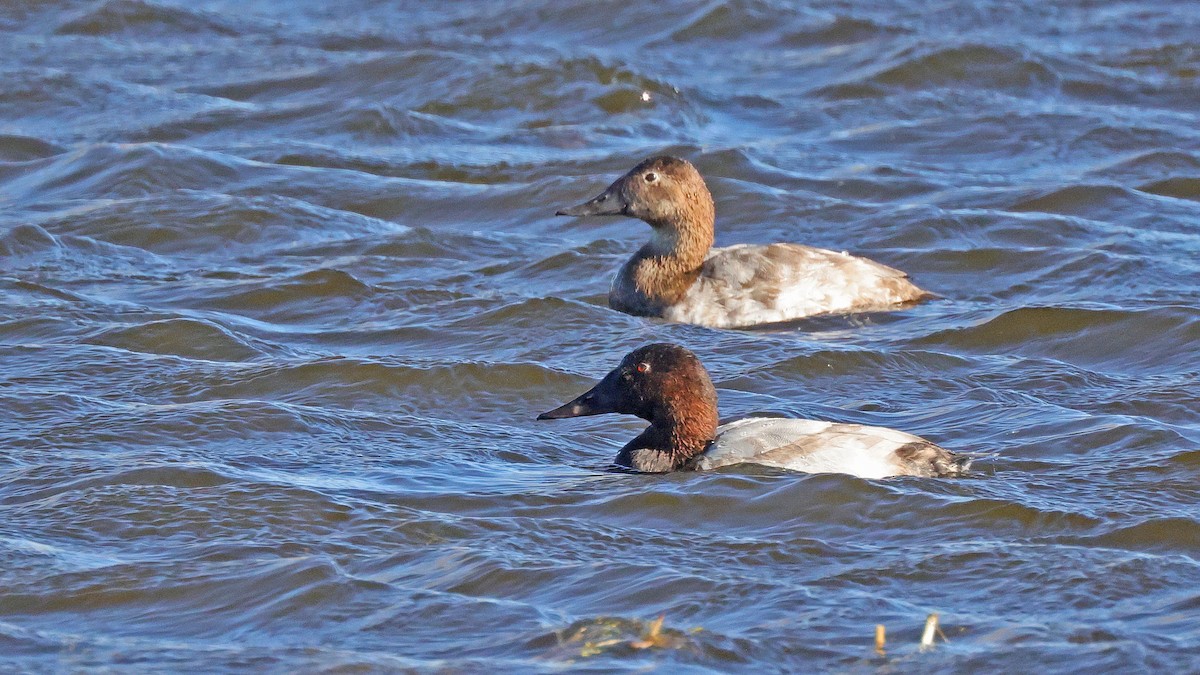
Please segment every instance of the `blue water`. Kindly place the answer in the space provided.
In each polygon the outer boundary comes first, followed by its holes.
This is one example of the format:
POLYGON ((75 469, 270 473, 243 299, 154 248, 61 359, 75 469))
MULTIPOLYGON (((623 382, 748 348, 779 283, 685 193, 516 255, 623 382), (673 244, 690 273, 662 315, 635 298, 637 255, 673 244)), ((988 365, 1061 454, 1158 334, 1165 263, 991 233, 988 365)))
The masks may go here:
POLYGON ((69 2, 18 0, 0 8, 0 662, 10 671, 721 671, 1188 672, 1200 669, 1200 127, 1200 5, 1175 2, 578 2, 69 2), (592 196, 643 157, 662 152, 688 157, 704 174, 718 205, 717 243, 791 241, 863 254, 904 270, 943 299, 898 313, 814 319, 758 332, 714 330, 625 316, 606 307, 609 280, 650 231, 633 219, 555 219, 554 211, 592 196), (740 467, 709 474, 629 475, 604 470, 641 422, 612 416, 539 424, 533 417, 583 391, 632 348, 653 340, 683 343, 705 360, 718 386, 723 417, 770 413, 891 426, 980 457, 966 480, 861 479, 740 467), (928 614, 942 622, 934 649, 917 648, 928 614), (874 650, 875 624, 888 628, 884 653, 874 650))

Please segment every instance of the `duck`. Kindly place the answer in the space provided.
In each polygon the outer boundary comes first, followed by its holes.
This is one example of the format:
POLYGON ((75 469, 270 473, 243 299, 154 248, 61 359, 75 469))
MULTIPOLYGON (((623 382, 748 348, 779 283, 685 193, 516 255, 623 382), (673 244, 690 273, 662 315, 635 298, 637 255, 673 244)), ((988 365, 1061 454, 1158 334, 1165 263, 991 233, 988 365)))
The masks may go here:
POLYGON ((754 464, 807 473, 840 473, 872 480, 897 476, 947 477, 965 475, 971 460, 913 434, 882 427, 804 419, 751 417, 720 425, 718 419, 717 392, 704 366, 693 352, 676 344, 658 343, 642 346, 628 353, 617 366, 588 391, 557 408, 538 415, 537 420, 561 419, 612 413, 635 415, 651 424, 618 452, 613 464, 636 472, 659 473, 692 470, 705 471, 738 464, 754 464))
POLYGON ((937 296, 916 286, 904 272, 863 257, 794 243, 740 244, 714 249, 715 203, 700 173, 689 161, 668 155, 645 159, 592 200, 555 212, 560 216, 625 216, 640 219, 652 228, 651 238, 619 269, 609 292, 609 306, 624 313, 716 328, 740 328, 795 320, 815 315, 896 310, 937 296))

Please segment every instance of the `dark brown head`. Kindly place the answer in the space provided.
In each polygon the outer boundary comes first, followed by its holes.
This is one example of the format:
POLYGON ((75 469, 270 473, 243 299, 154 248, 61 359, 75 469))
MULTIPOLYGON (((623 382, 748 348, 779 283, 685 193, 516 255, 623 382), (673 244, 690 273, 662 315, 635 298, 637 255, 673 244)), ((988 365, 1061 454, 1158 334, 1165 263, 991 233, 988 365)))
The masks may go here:
POLYGON ((580 205, 558 211, 556 215, 575 216, 604 215, 622 215, 641 219, 654 227, 681 227, 688 224, 707 227, 711 231, 715 216, 715 211, 711 195, 701 175, 690 162, 676 157, 660 156, 645 160, 615 182, 600 195, 580 205))
POLYGON ((609 413, 631 414, 646 420, 666 432, 706 442, 714 437, 718 419, 716 391, 704 367, 692 352, 678 345, 657 343, 641 347, 627 354, 619 365, 590 390, 567 404, 538 416, 539 420, 575 417, 609 413))

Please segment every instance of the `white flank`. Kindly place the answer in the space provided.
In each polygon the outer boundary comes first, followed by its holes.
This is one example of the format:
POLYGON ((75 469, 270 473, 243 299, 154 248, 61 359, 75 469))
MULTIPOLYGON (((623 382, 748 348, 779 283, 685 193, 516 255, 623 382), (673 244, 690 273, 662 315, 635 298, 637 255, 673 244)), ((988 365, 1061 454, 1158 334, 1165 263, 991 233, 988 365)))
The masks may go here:
POLYGON ((747 418, 718 427, 715 444, 696 461, 696 468, 706 470, 746 462, 810 473, 842 473, 871 479, 908 474, 895 454, 896 450, 910 443, 926 443, 921 437, 887 428, 809 420, 774 418, 747 418))

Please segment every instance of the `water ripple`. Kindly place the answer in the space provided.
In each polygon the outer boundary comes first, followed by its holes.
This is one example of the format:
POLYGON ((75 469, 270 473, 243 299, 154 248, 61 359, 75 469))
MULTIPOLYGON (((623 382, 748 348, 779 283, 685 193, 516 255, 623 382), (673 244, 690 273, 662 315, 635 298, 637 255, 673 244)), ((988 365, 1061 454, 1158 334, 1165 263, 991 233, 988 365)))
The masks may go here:
POLYGON ((994 670, 1196 671, 1200 569, 1200 364, 1195 355, 1200 315, 1200 139, 1196 14, 1157 0, 1090 5, 974 3, 579 3, 265 3, 106 0, 82 6, 20 0, 0 7, 0 475, 0 649, 17 671, 285 671, 994 670), (717 201, 717 243, 793 241, 861 254, 907 271, 940 298, 899 313, 822 317, 738 333, 646 320, 610 310, 605 297, 614 272, 652 233, 632 219, 556 219, 555 210, 594 195, 639 158, 660 152, 685 156, 700 168, 717 201), (701 353, 717 385, 722 416, 789 415, 903 428, 975 457, 965 480, 863 479, 749 467, 661 476, 610 472, 610 460, 644 423, 611 415, 548 425, 534 415, 583 392, 629 348, 652 341, 676 341, 701 353), (939 612, 946 641, 918 649, 924 617, 939 612), (874 651, 873 628, 887 625, 885 653, 874 651))

